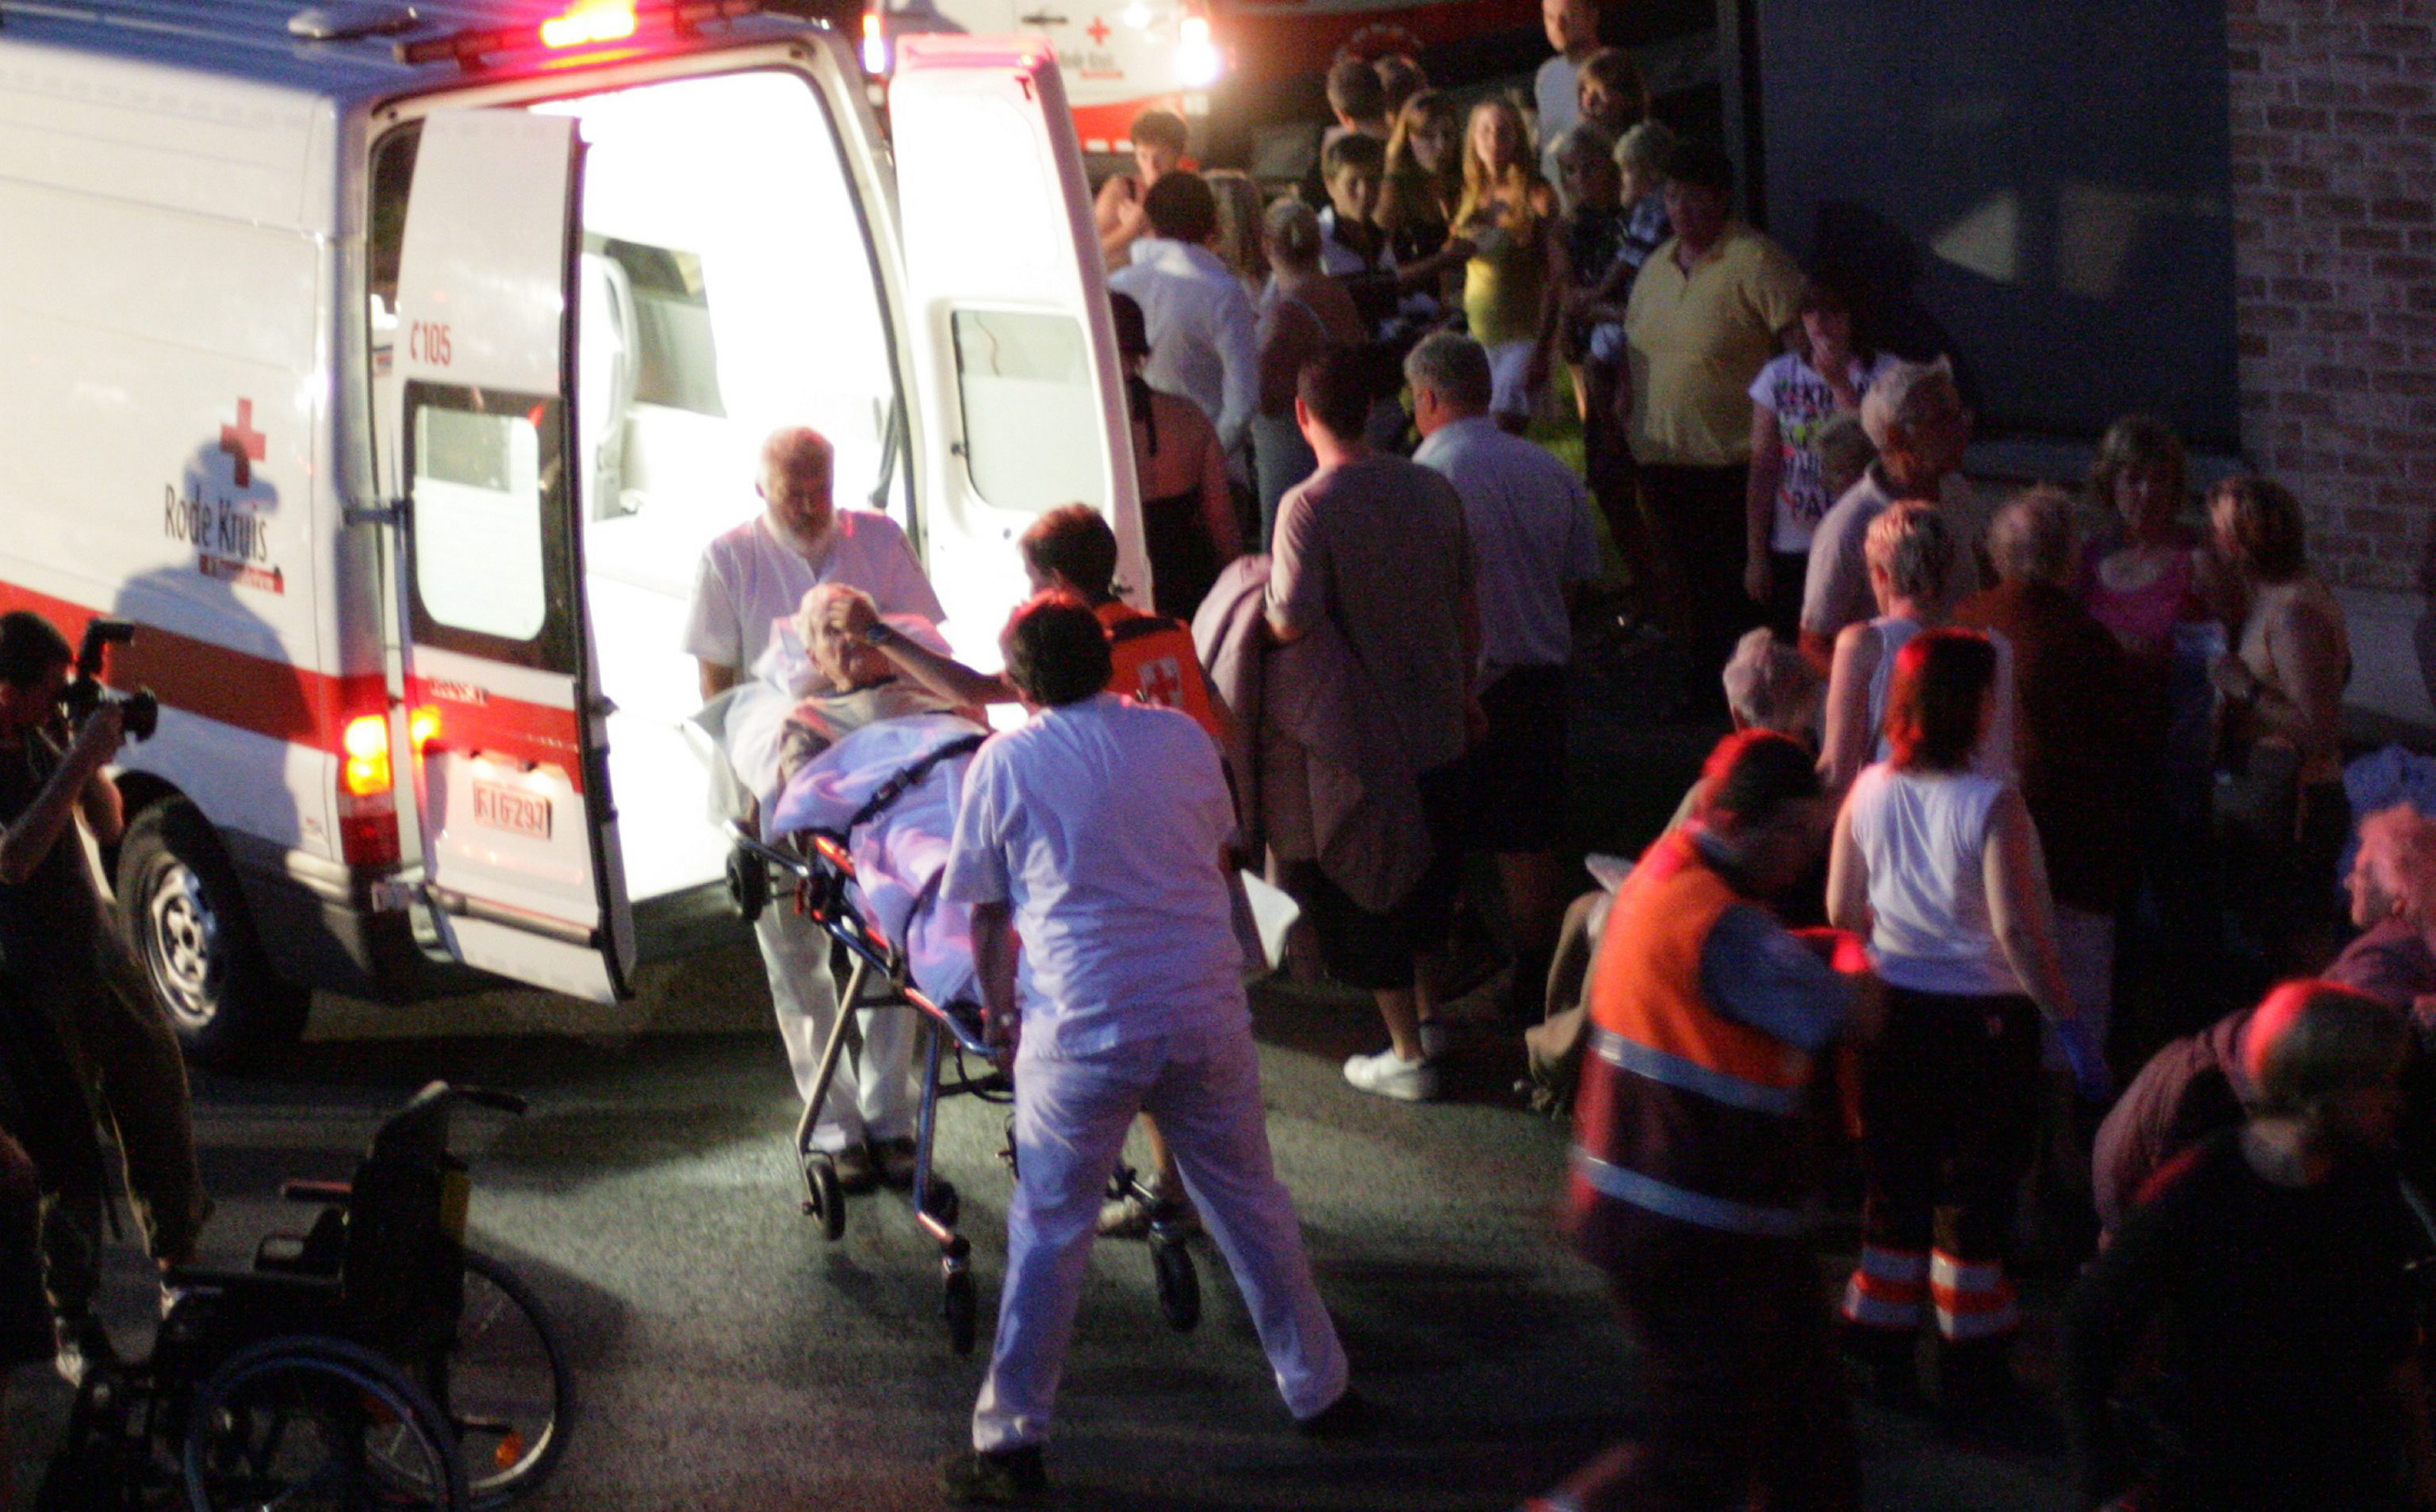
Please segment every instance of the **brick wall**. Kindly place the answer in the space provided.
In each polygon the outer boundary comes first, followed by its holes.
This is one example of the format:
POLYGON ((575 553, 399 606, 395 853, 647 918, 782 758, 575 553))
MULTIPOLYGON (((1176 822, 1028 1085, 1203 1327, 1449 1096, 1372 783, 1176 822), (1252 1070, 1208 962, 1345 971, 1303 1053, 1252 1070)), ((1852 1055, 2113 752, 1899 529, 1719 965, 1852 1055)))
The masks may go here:
POLYGON ((2245 450, 2262 468, 2291 485, 2310 511, 2313 558, 2331 581, 2352 589, 2411 591, 2436 587, 2436 0, 2228 0, 2238 332, 2245 450))

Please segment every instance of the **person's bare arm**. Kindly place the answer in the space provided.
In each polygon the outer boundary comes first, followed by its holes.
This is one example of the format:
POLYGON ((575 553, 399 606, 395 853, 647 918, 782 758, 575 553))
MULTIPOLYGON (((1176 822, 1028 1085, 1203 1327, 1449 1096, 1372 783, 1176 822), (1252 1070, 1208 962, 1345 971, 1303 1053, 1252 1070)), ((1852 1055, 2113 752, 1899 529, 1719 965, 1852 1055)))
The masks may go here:
POLYGON ((1851 804, 1840 807, 1832 837, 1826 902, 1829 924, 1868 940, 1874 924, 1869 899, 1870 884, 1867 862, 1853 833, 1851 804))
POLYGON ((97 843, 106 846, 117 843, 124 835, 125 826, 123 798, 115 784, 104 773, 97 770, 87 778, 78 798, 78 812, 97 843))
POLYGON ((991 1043, 1011 1055, 1016 1045, 1019 1020, 1016 988, 1020 947, 1012 921, 1012 906, 1004 901, 974 904, 971 919, 973 955, 991 1043))
POLYGON ((16 821, 0 831, 0 883, 18 885, 27 879, 66 834, 88 786, 118 751, 121 742, 123 714, 116 704, 102 704, 85 718, 57 772, 16 821))
POLYGON ((1819 767, 1826 791, 1837 796, 1847 791, 1875 752, 1877 732, 1869 729, 1869 694, 1880 653, 1875 637, 1862 625, 1849 626, 1835 641, 1824 709, 1824 734, 1819 767))
POLYGON ((741 669, 698 658, 700 672, 700 687, 703 699, 705 704, 741 681, 741 669))
POLYGON ((1992 930, 2002 952, 2023 988, 2046 1018, 2062 1023, 2078 1017, 2055 942, 2050 895, 2040 842, 2018 789, 2007 787, 1991 812, 1989 839, 1983 853, 1983 878, 1992 930))
MULTIPOLYGON (((1019 696, 1002 674, 984 674, 902 634, 887 635, 877 647, 895 668, 930 692, 958 704, 976 706, 1017 702, 1019 696)), ((863 639, 879 617, 871 603, 858 595, 846 594, 832 598, 824 611, 828 627, 851 638, 863 639)))
POLYGON ((1204 521, 1220 564, 1229 563, 1243 554, 1244 545, 1227 477, 1225 458, 1214 431, 1209 432, 1201 465, 1201 488, 1204 521))
POLYGON ((1746 501, 1746 565, 1744 583, 1747 596, 1756 603, 1766 603, 1772 584, 1773 564, 1771 556, 1775 502, 1784 473, 1781 432, 1775 411, 1754 402, 1751 430, 1751 453, 1746 501))
POLYGON ((2306 752, 2331 752, 2340 750, 2340 704, 2345 674, 2345 652, 2340 628, 2317 605, 2294 599, 2275 608, 2267 628, 2267 646, 2276 675, 2272 681, 2260 684, 2254 712, 2266 732, 2284 735, 2306 752))

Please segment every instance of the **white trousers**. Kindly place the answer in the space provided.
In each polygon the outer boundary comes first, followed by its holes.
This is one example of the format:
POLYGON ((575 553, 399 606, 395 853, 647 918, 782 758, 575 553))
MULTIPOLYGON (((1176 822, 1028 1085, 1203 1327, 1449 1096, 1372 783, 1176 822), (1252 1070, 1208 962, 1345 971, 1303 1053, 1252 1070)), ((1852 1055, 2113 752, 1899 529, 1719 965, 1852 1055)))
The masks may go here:
POLYGON ((1330 1407, 1347 1388, 1348 1365, 1341 1344, 1316 1289, 1290 1196, 1274 1173, 1253 1042, 1245 1030, 1223 1035, 1156 1036, 1085 1059, 1047 1059, 1018 1051, 1015 1132, 1018 1178, 1008 1216, 1009 1256, 991 1364, 973 1416, 973 1443, 981 1451, 1012 1449, 1045 1441, 1107 1179, 1137 1111, 1151 1112, 1174 1153, 1187 1192, 1230 1267, 1289 1412, 1299 1420, 1330 1407))
MULTIPOLYGON (((831 974, 829 937, 783 895, 772 899, 755 925, 777 1025, 789 1057, 800 1099, 810 1100, 823 1051, 839 1012, 836 982, 831 974)), ((813 1147, 834 1153, 867 1140, 910 1137, 914 1124, 914 1100, 909 1074, 915 1014, 901 1007, 861 1010, 861 1052, 859 1059, 842 1059, 813 1130, 813 1147)))

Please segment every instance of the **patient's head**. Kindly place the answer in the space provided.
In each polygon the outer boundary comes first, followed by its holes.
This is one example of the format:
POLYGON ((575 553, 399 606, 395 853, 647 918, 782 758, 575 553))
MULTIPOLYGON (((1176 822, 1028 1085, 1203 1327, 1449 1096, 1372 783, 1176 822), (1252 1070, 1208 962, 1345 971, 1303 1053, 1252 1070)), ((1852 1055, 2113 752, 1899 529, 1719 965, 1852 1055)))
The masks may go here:
POLYGON ((1118 563, 1118 546, 1110 526, 1097 511, 1079 503, 1057 508, 1043 515, 1023 532, 1018 544, 1031 587, 1036 592, 1061 587, 1078 595, 1091 605, 1108 601, 1118 563))
POLYGON ((858 600, 867 608, 873 606, 869 596, 844 583, 832 582, 816 585, 803 597, 793 622, 812 668, 834 688, 843 692, 888 681, 895 669, 886 655, 860 636, 843 631, 834 621, 830 606, 843 600, 858 600))

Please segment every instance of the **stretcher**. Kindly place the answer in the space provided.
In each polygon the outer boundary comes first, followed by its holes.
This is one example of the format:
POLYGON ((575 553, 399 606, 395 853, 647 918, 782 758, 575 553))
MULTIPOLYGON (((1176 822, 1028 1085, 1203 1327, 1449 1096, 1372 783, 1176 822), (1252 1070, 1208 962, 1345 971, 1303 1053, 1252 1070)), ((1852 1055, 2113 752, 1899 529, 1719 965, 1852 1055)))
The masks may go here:
MULTIPOLYGON (((1002 1104, 1013 1101, 1012 1078, 995 1067, 969 955, 969 930, 939 897, 946 835, 889 833, 912 795, 952 798, 961 790, 962 767, 983 737, 948 728, 960 721, 891 721, 929 729, 866 730, 833 749, 794 779, 760 836, 739 828, 728 867, 728 891, 749 922, 768 907, 792 907, 825 931, 845 962, 847 977, 792 1143, 805 1212, 832 1243, 844 1234, 846 1203, 831 1156, 812 1146, 815 1120, 856 1032, 858 1008, 919 1014, 913 1219, 938 1249, 944 1319, 952 1349, 969 1355, 976 1340, 977 1305, 968 1240, 958 1231, 960 1193, 932 1168, 940 1100, 962 1095, 1002 1104), (874 783, 868 756, 892 750, 902 761, 874 783), (885 929, 873 913, 896 921, 885 929)), ((1177 1332, 1192 1330, 1199 1318, 1199 1279, 1188 1243, 1191 1227, 1154 1203, 1150 1247, 1162 1313, 1177 1332)), ((1139 1174, 1122 1164, 1111 1177, 1111 1195, 1153 1198, 1139 1174)), ((1000 1156, 1017 1176, 1011 1137, 1000 1156)))

